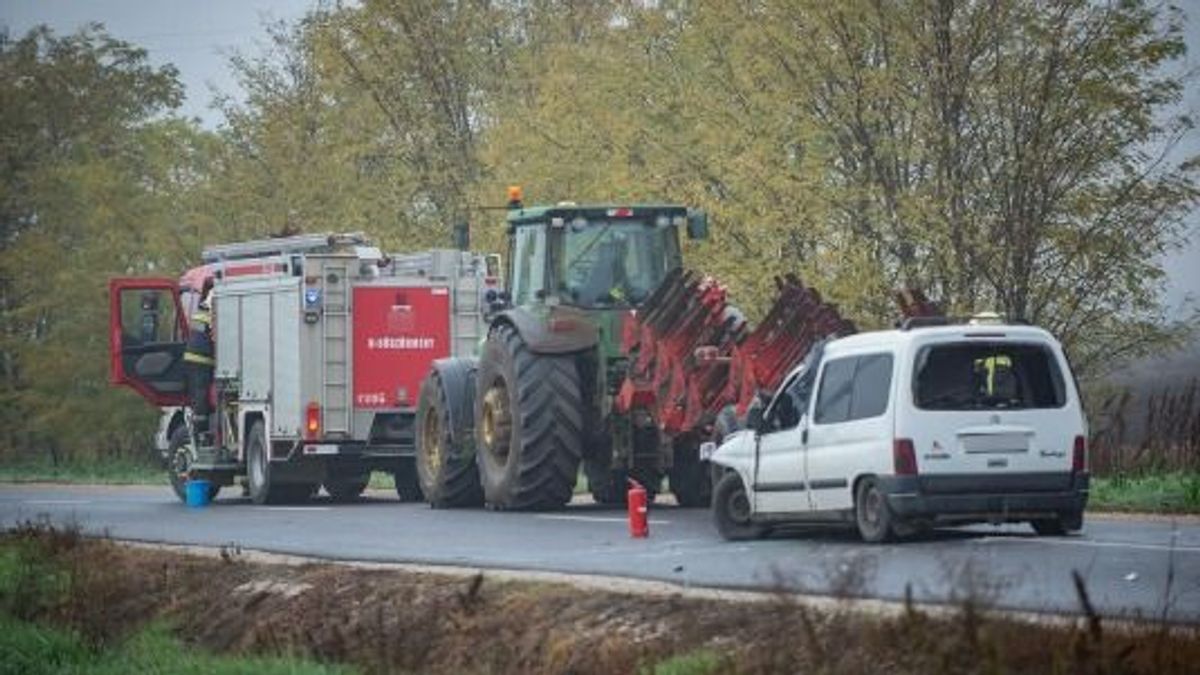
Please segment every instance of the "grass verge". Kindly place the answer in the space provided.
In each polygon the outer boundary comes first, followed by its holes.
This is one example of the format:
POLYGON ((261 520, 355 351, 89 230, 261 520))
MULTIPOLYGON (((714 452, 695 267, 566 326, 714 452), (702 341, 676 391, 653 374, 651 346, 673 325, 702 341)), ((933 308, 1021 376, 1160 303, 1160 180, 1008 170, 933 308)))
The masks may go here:
POLYGON ((329 675, 356 672, 347 667, 325 665, 297 658, 261 656, 222 656, 187 647, 164 626, 154 625, 144 629, 118 644, 99 648, 88 645, 78 634, 0 615, 0 653, 7 655, 0 665, 0 675, 46 675, 68 673, 75 675, 126 675, 132 673, 145 673, 215 675, 253 674, 266 675, 329 675))
POLYGON ((0 537, 0 654, 20 653, 8 672, 336 672, 341 664, 369 673, 539 673, 689 675, 781 673, 1077 672, 1190 673, 1200 658, 1200 636, 1157 626, 1110 625, 1093 613, 1081 576, 1075 579, 1087 619, 1074 623, 1027 623, 987 613, 987 596, 970 590, 988 586, 978 581, 965 585, 958 608, 932 613, 910 604, 898 611, 870 614, 839 603, 818 607, 800 602, 781 587, 776 597, 752 602, 665 594, 631 594, 557 584, 510 581, 320 564, 293 566, 250 562, 235 549, 213 558, 125 547, 42 526, 23 526, 0 537))
POLYGON ((1200 473, 1190 472, 1173 472, 1167 473, 1135 474, 1120 474, 1113 476, 1092 478, 1088 508, 1095 511, 1110 511, 1156 513, 1182 513, 1195 514, 1200 513, 1200 473))
POLYGON ((76 460, 55 464, 48 461, 15 461, 0 463, 0 482, 45 482, 91 484, 166 484, 166 475, 163 469, 151 461, 123 460, 92 461, 76 460))

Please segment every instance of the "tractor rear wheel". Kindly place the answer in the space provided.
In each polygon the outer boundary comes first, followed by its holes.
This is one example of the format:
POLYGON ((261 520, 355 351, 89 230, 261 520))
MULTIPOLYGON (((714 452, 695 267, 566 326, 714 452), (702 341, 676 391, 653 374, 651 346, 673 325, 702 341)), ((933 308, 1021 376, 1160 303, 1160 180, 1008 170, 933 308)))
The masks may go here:
MULTIPOLYGON (((483 493, 474 455, 470 450, 470 440, 452 428, 450 392, 438 371, 433 370, 421 386, 416 417, 416 432, 417 446, 416 469, 420 490, 433 508, 478 506, 483 504, 483 493)), ((461 415, 471 414, 471 410, 462 410, 461 415)), ((397 474, 397 490, 401 484, 397 474)))
POLYGON ((515 329, 502 325, 494 329, 485 343, 480 364, 475 410, 478 461, 485 501, 496 508, 525 510, 555 508, 565 505, 572 497, 582 454, 585 404, 575 357, 570 355, 533 354, 515 329))

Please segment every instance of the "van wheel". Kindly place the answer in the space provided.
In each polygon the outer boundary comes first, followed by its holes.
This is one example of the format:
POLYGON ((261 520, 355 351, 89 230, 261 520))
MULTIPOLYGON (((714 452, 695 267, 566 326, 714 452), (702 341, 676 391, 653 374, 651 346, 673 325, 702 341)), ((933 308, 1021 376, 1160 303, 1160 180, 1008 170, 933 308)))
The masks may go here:
POLYGON ((895 519, 887 504, 886 499, 875 478, 864 478, 859 484, 855 498, 855 519, 860 536, 867 543, 878 543, 890 540, 894 535, 895 519))
POLYGON ((761 538, 766 532, 764 526, 753 522, 750 501, 740 476, 736 471, 730 471, 720 479, 714 491, 712 503, 713 514, 716 526, 721 536, 727 540, 735 541, 761 538))
POLYGON ((1031 526, 1038 536, 1063 536, 1067 534, 1067 529, 1063 522, 1059 517, 1051 518, 1037 519, 1030 521, 1031 526))

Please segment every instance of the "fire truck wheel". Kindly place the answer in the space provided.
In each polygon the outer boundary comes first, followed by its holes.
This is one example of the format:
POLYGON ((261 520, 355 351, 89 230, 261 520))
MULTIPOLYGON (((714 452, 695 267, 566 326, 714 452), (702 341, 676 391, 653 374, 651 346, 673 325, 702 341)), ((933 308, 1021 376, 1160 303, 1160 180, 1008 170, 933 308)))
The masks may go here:
POLYGON ((698 454, 698 445, 694 442, 679 441, 675 444, 673 465, 668 473, 669 484, 679 506, 689 508, 703 508, 709 506, 711 499, 711 486, 708 463, 700 461, 698 454))
POLYGON ((480 362, 475 411, 478 462, 486 502, 496 508, 521 510, 555 508, 566 504, 572 497, 582 454, 585 404, 574 355, 531 354, 520 335, 510 327, 502 325, 494 329, 485 343, 480 362))
MULTIPOLYGON (((460 415, 468 415, 472 412, 463 401, 452 401, 451 396, 468 397, 470 392, 464 389, 470 382, 453 380, 454 377, 467 377, 463 372, 447 373, 453 381, 444 382, 442 374, 435 368, 421 385, 416 416, 416 448, 415 473, 417 477, 416 493, 423 496, 435 508, 479 506, 483 504, 483 494, 475 459, 469 448, 469 439, 464 439, 465 432, 456 432, 452 426, 451 410, 453 404, 461 404, 460 415)), ((401 486, 400 474, 397 474, 397 491, 401 486)))
POLYGON ((300 499, 300 487, 304 488, 304 498, 311 494, 311 486, 283 485, 273 481, 272 471, 263 424, 261 420, 253 424, 247 437, 247 480, 251 499, 256 504, 265 504, 278 503, 300 499))
POLYGON ((402 459, 399 467, 394 474, 395 490, 400 501, 407 503, 424 501, 424 495, 421 488, 414 458, 402 459))
MULTIPOLYGON (((171 432, 167 451, 168 463, 167 469, 170 485, 180 501, 186 503, 186 484, 194 455, 192 451, 190 434, 185 426, 180 425, 171 432)), ((210 487, 208 497, 211 502, 219 492, 221 486, 213 482, 210 487)))
POLYGON ((366 488, 370 477, 369 473, 362 474, 338 475, 326 479, 323 486, 329 495, 335 502, 349 502, 358 499, 366 488))
POLYGON ((712 507, 716 527, 723 538, 733 541, 746 540, 761 538, 767 532, 765 527, 752 521, 750 502, 740 475, 735 471, 730 471, 723 476, 714 490, 712 507))

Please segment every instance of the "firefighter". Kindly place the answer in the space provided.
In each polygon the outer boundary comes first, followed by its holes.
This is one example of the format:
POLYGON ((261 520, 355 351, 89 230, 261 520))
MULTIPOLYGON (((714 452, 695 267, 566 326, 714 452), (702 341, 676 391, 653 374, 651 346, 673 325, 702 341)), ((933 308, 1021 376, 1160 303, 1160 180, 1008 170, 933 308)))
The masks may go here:
POLYGON ((210 303, 212 291, 212 282, 208 281, 205 285, 197 310, 191 317, 190 330, 183 358, 185 367, 187 386, 192 412, 193 430, 200 446, 212 446, 212 441, 209 432, 209 416, 211 412, 209 392, 212 383, 215 364, 211 324, 210 303))

